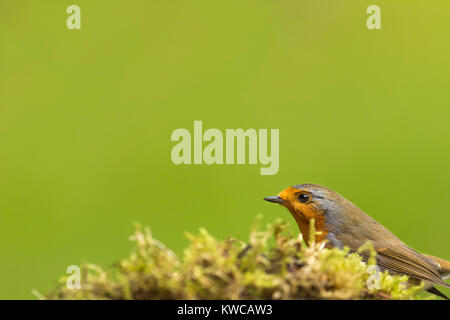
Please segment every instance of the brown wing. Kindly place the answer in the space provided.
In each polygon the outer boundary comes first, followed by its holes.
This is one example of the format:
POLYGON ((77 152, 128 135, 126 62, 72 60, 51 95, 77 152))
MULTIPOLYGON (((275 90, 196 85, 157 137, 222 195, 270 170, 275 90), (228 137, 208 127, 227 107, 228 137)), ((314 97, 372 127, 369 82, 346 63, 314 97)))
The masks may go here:
POLYGON ((440 266, 435 262, 406 246, 405 246, 400 249, 382 248, 377 249, 378 254, 377 257, 377 262, 380 266, 397 273, 404 274, 419 279, 427 281, 447 287, 450 287, 448 284, 443 281, 439 272, 440 266))
POLYGON ((450 275, 450 261, 447 261, 441 258, 425 254, 424 254, 426 257, 435 261, 440 265, 440 273, 441 275, 444 279, 450 275))

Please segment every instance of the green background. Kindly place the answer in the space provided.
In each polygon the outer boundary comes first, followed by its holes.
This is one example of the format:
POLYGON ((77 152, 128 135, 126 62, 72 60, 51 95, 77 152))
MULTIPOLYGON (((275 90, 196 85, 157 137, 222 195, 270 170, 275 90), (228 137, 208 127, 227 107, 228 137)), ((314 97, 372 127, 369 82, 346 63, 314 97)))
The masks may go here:
POLYGON ((292 230, 297 232, 288 211, 261 200, 291 185, 306 182, 322 184, 340 192, 419 251, 449 259, 450 196, 450 90, 449 1, 276 0, 180 1, 155 0, 151 1, 1 1, 0 120, 0 298, 33 298, 32 288, 46 294, 69 265, 87 260, 105 266, 129 254, 132 244, 127 240, 136 221, 151 227, 155 236, 179 254, 187 243, 183 233, 204 227, 219 238, 231 236, 247 240, 250 224, 258 213, 263 213, 265 223, 280 217, 291 222, 292 230), (172 130, 179 128, 193 129, 193 120, 203 120, 203 128, 280 128, 280 170, 276 176, 260 176, 258 165, 175 166, 170 159, 172 130), (366 29, 366 8, 373 3, 381 6, 382 30, 366 29), (81 7, 82 30, 66 29, 66 7, 75 3, 81 7))

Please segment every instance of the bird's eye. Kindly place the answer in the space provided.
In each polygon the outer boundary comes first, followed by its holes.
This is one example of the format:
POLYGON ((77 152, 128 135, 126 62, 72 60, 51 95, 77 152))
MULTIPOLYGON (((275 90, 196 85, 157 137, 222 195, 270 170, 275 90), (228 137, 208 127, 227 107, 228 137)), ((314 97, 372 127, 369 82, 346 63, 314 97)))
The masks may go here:
POLYGON ((306 203, 310 198, 310 196, 308 194, 302 193, 298 196, 298 200, 302 203, 306 203))

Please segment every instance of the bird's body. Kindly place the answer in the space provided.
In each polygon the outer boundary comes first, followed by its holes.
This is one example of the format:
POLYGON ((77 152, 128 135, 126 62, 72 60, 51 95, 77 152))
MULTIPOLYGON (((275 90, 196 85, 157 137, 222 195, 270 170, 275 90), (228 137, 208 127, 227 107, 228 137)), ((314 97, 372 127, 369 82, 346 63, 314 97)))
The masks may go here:
MULTIPOLYGON (((355 251, 367 242, 370 241, 377 252, 377 263, 380 268, 395 273, 408 275, 414 282, 424 281, 429 292, 446 297, 432 286, 435 284, 450 287, 444 280, 450 273, 450 262, 439 258, 419 253, 405 244, 386 228, 369 216, 347 199, 330 189, 312 184, 303 184, 290 187, 280 192, 278 196, 265 198, 265 200, 282 204, 289 210, 296 221, 306 241, 309 234, 309 223, 312 218, 315 222, 315 227, 318 232, 315 241, 327 240, 329 246, 340 247, 346 246, 355 251)), ((363 257, 368 258, 362 253, 363 257)))

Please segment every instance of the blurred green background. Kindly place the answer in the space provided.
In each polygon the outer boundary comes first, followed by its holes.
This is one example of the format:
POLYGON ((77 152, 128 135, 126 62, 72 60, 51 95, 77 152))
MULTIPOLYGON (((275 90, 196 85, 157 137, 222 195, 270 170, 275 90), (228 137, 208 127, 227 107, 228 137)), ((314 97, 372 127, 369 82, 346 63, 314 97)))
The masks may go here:
POLYGON ((395 1, 329 0, 127 1, 19 1, 0 2, 1 47, 0 71, 0 299, 32 298, 31 289, 46 293, 69 266, 86 260, 106 266, 129 254, 132 244, 127 240, 136 221, 151 227, 155 236, 179 254, 187 243, 183 233, 204 227, 219 238, 231 236, 247 240, 250 224, 259 212, 267 223, 279 217, 291 222, 292 231, 298 232, 287 211, 262 201, 263 196, 273 195, 290 185, 307 182, 322 184, 343 194, 417 250, 449 259, 450 189, 450 84, 449 1, 395 1), (194 120, 202 120, 204 128, 280 128, 280 170, 276 176, 260 176, 258 165, 175 166, 170 159, 172 130, 180 128, 192 129, 194 120), (382 31, 366 29, 366 8, 373 3, 381 7, 382 31), (66 29, 66 7, 75 3, 81 7, 82 30, 66 29))

